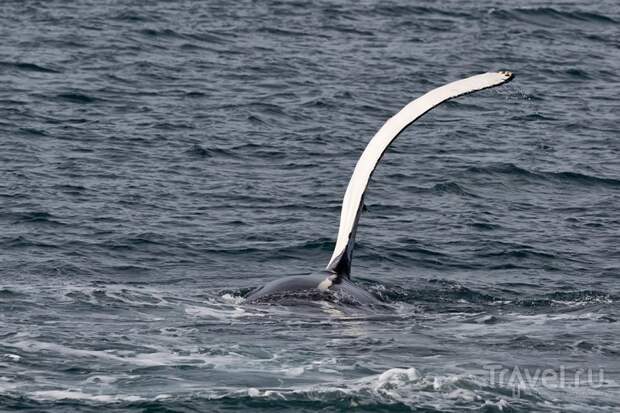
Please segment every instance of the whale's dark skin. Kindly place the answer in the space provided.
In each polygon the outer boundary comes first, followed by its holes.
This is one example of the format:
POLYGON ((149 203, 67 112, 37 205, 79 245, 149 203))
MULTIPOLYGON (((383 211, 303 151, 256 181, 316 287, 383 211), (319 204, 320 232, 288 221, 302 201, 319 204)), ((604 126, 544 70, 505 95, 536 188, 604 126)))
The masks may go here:
POLYGON ((301 294, 308 293, 322 295, 337 294, 349 301, 364 305, 380 304, 381 302, 370 293, 354 284, 346 277, 338 277, 332 273, 325 271, 308 275, 284 277, 270 282, 250 293, 246 298, 246 302, 254 302, 267 301, 271 298, 278 297, 284 293, 288 295, 301 294), (329 288, 323 289, 319 288, 320 284, 330 278, 334 278, 327 284, 330 284, 329 288))

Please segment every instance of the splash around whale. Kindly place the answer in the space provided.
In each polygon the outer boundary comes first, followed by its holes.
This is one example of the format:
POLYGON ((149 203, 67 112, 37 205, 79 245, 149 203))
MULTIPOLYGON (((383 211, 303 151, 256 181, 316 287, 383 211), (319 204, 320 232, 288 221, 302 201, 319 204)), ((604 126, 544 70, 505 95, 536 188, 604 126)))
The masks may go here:
POLYGON ((513 79, 513 73, 506 71, 499 71, 480 74, 446 84, 430 91, 409 103, 395 115, 386 121, 370 141, 358 161, 346 190, 342 204, 340 222, 335 248, 327 266, 323 271, 309 275, 284 277, 271 282, 249 293, 245 301, 252 302, 271 301, 293 295, 310 297, 336 294, 356 303, 369 305, 381 303, 376 297, 351 281, 351 262, 357 228, 363 208, 365 192, 373 173, 388 147, 403 131, 430 110, 451 99, 467 94, 501 85, 513 79))

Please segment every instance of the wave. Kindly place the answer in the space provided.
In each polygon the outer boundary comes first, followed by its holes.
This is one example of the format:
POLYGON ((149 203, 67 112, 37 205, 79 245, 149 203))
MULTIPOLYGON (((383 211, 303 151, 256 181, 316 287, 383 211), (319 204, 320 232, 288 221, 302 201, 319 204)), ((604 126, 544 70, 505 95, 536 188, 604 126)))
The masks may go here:
POLYGON ((2 241, 3 247, 8 249, 9 248, 26 248, 35 247, 52 249, 57 250, 62 248, 60 246, 53 243, 32 239, 22 235, 18 235, 7 239, 2 241))
POLYGON ((61 93, 55 96, 58 99, 63 100, 71 103, 82 104, 88 104, 93 103, 101 99, 99 99, 89 95, 77 92, 67 92, 65 93, 61 93))
POLYGON ((431 189, 432 192, 439 193, 443 194, 444 193, 470 197, 478 197, 473 192, 468 191, 461 186, 454 182, 446 182, 444 183, 435 184, 431 189))
POLYGON ((202 158, 208 158, 213 156, 213 154, 207 149, 198 144, 194 144, 191 148, 186 151, 186 153, 202 158))
POLYGON ((9 62, 3 61, 5 62, 0 62, 0 69, 6 68, 9 69, 13 69, 19 71, 28 72, 51 73, 60 73, 59 71, 47 67, 32 63, 20 62, 9 62))
POLYGON ((239 409, 263 410, 328 411, 407 411, 446 411, 481 410, 491 412, 514 408, 520 410, 534 407, 538 403, 551 402, 533 390, 525 396, 515 397, 508 384, 500 383, 491 385, 481 378, 471 375, 425 373, 413 367, 389 368, 379 373, 355 379, 346 379, 314 385, 302 385, 290 387, 268 388, 247 387, 240 389, 216 389, 182 393, 175 395, 161 393, 149 396, 103 392, 99 394, 80 389, 53 389, 32 391, 20 400, 11 395, 2 397, 0 403, 13 402, 23 408, 34 407, 50 407, 60 400, 75 406, 110 406, 123 411, 172 410, 188 406, 201 411, 239 409))
POLYGON ((402 5, 398 5, 390 3, 380 3, 373 7, 372 10, 373 14, 397 17, 401 17, 404 15, 425 16, 430 17, 434 16, 453 17, 469 19, 473 17, 472 14, 452 8, 441 9, 437 7, 419 6, 410 4, 402 5))
MULTIPOLYGON (((483 286, 465 285, 459 282, 445 279, 422 279, 415 277, 415 287, 411 288, 390 284, 384 284, 373 281, 362 281, 366 288, 373 292, 385 302, 391 304, 401 304, 399 303, 422 305, 429 311, 434 312, 452 311, 452 305, 463 304, 465 309, 470 304, 483 311, 490 311, 495 305, 539 311, 548 311, 553 308, 593 308, 602 304, 612 304, 618 301, 619 297, 606 292, 594 290, 555 291, 543 293, 532 292, 536 285, 517 285, 510 288, 510 284, 503 284, 500 290, 483 286)), ((615 322, 613 317, 597 317, 597 321, 615 322)))
POLYGON ((140 396, 113 394, 95 394, 87 393, 77 390, 41 390, 31 393, 31 398, 36 401, 45 400, 45 401, 54 400, 65 400, 88 401, 105 403, 134 402, 148 400, 140 396))
POLYGON ((511 163, 495 163, 484 166, 473 166, 466 169, 467 173, 476 174, 501 175, 521 177, 529 179, 533 181, 541 181, 559 183, 573 184, 581 186, 589 186, 596 185, 601 186, 620 187, 620 179, 594 176, 571 171, 561 171, 557 172, 545 171, 531 171, 511 163))
POLYGON ((139 33, 148 37, 152 37, 175 38, 183 38, 183 36, 175 31, 168 28, 159 30, 148 28, 140 29, 139 33))
MULTIPOLYGON (((208 251, 227 255, 234 255, 245 256, 251 254, 268 254, 273 259, 280 259, 284 257, 299 256, 305 256, 310 252, 330 252, 333 250, 334 240, 330 238, 320 238, 287 245, 276 245, 277 238, 270 236, 266 238, 260 237, 245 238, 243 244, 244 246, 220 248, 209 248, 208 251), (252 243, 247 241, 256 241, 255 245, 251 245, 252 243), (274 240, 274 243, 269 242, 274 240)), ((326 253, 325 260, 329 258, 326 253)))
POLYGON ((61 221, 59 217, 45 211, 26 211, 24 212, 12 213, 0 214, 0 217, 4 216, 11 219, 13 225, 20 224, 29 223, 46 224, 50 224, 59 226, 63 226, 68 225, 61 221))
POLYGON ((599 13, 581 10, 574 11, 558 9, 550 7, 535 7, 533 8, 495 9, 491 10, 490 14, 503 20, 518 21, 527 24, 548 27, 553 27, 567 22, 577 24, 589 23, 598 24, 618 24, 616 20, 606 15, 599 13))
MULTIPOLYGON (((493 296, 486 292, 467 287, 460 283, 448 280, 434 279, 423 281, 417 280, 415 288, 408 288, 390 285, 383 288, 372 288, 385 302, 393 304, 403 303, 412 304, 425 304, 423 305, 436 304, 446 305, 453 304, 491 304, 495 302, 500 302, 501 298, 493 296)), ((449 306, 442 309, 452 311, 449 306)))
POLYGON ((27 136, 33 136, 38 137, 49 136, 49 133, 44 130, 39 129, 35 128, 25 127, 20 127, 19 130, 21 133, 27 136))
POLYGON ((24 298, 28 296, 25 292, 19 291, 17 291, 14 289, 6 287, 2 287, 4 288, 0 288, 0 298, 4 299, 9 300, 20 298, 24 298))
POLYGON ((618 297, 606 292, 593 290, 576 290, 572 291, 560 291, 548 293, 530 298, 521 298, 515 301, 520 305, 530 307, 556 307, 558 306, 583 307, 590 305, 605 304, 611 304, 618 301, 618 297))

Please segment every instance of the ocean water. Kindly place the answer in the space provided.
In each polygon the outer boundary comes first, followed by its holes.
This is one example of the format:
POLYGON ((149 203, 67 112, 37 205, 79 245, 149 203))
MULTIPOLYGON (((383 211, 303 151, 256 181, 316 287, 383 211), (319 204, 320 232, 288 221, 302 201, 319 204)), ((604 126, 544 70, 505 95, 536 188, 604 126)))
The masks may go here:
POLYGON ((243 1, 3 1, 0 9, 0 411, 65 412, 180 412, 217 411, 616 412, 620 410, 620 128, 620 7, 617 1, 443 1, 439 2, 243 1), (321 270, 330 258, 337 231, 341 198, 358 156, 384 121, 412 99, 444 83, 483 71, 511 69, 517 76, 511 84, 454 100, 432 111, 401 135, 382 160, 368 190, 354 257, 352 277, 384 302, 381 308, 357 306, 333 300, 246 304, 242 296, 271 279, 321 270))

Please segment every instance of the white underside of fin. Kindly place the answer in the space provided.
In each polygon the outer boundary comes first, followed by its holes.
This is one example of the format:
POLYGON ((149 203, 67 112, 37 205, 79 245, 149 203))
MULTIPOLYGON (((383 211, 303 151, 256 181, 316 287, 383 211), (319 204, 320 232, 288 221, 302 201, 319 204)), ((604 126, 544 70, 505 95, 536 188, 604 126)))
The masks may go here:
MULTIPOLYGON (((394 139, 407 127, 427 112, 443 102, 455 97, 496 86, 508 81, 513 77, 512 73, 500 71, 481 74, 447 84, 429 92, 405 106, 402 110, 388 120, 370 141, 357 163, 345 193, 342 205, 340 223, 335 249, 327 267, 328 271, 335 271, 342 259, 348 260, 345 266, 350 266, 351 254, 364 194, 372 174, 385 151, 394 139)), ((348 268, 344 271, 348 274, 348 268)))

